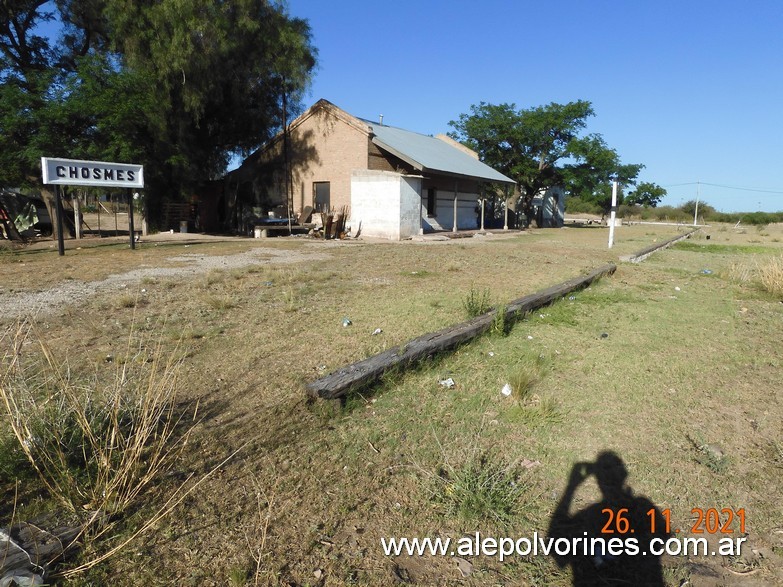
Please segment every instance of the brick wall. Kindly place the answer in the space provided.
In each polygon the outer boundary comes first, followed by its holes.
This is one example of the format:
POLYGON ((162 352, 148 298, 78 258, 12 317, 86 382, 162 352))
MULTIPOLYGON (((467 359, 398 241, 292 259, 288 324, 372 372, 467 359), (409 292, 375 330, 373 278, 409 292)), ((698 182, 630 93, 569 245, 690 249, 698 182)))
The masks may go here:
MULTIPOLYGON (((368 164, 368 141, 366 133, 322 109, 317 109, 290 132, 289 147, 294 208, 297 215, 305 206, 314 206, 314 182, 330 182, 330 208, 335 209, 350 205, 351 172, 355 169, 366 169, 368 164)), ((285 187, 283 149, 283 140, 279 139, 267 149, 260 153, 253 162, 253 169, 250 173, 253 179, 253 191, 261 196, 264 206, 285 205, 285 187)))

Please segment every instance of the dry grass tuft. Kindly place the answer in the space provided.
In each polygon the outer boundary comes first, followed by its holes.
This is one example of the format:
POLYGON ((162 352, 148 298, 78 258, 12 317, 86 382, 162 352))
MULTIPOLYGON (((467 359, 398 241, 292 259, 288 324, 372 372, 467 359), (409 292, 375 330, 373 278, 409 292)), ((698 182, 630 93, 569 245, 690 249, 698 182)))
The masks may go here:
POLYGON ((766 291, 776 296, 783 297, 783 256, 779 256, 758 265, 758 274, 761 287, 766 291))
POLYGON ((42 339, 34 334, 32 324, 22 323, 14 334, 12 351, 4 357, 5 370, 0 381, 0 397, 5 407, 11 428, 27 460, 53 497, 72 512, 95 511, 112 516, 126 511, 153 479, 171 466, 186 438, 175 434, 180 418, 173 412, 180 363, 172 357, 165 358, 159 345, 151 348, 129 336, 125 359, 117 362, 117 369, 110 381, 101 383, 97 375, 90 380, 80 380, 66 361, 60 361, 42 339), (37 346, 38 353, 29 352, 37 346))

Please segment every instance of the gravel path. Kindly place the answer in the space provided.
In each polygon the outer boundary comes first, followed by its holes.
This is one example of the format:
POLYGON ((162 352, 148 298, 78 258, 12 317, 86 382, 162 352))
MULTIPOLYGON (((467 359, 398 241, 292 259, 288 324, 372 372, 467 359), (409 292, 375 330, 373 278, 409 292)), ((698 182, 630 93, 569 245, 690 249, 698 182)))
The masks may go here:
POLYGON ((36 292, 12 293, 4 292, 0 293, 0 315, 5 319, 16 319, 30 315, 43 316, 52 313, 69 304, 76 304, 98 293, 124 289, 129 285, 140 281, 145 278, 191 277, 214 270, 226 270, 254 265, 277 264, 287 264, 326 259, 330 256, 321 252, 309 252, 305 253, 289 250, 256 248, 249 251, 233 255, 214 256, 198 254, 183 254, 168 258, 168 261, 187 264, 179 267, 157 267, 138 269, 120 274, 111 275, 105 279, 89 282, 70 281, 59 283, 47 290, 36 292))

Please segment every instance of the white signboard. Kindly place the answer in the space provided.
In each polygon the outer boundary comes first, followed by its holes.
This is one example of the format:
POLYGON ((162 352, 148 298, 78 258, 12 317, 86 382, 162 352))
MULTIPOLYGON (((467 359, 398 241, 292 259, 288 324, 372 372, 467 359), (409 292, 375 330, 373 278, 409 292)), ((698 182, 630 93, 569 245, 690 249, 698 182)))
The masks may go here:
POLYGON ((143 166, 139 165, 104 162, 61 159, 42 157, 43 184, 72 185, 105 187, 144 188, 143 171, 143 166))

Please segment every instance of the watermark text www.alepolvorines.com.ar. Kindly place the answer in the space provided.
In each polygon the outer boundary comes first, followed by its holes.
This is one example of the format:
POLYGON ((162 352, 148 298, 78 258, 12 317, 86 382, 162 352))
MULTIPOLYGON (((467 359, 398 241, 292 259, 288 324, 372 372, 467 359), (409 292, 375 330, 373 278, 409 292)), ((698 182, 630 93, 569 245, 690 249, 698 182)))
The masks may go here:
POLYGON ((663 555, 680 556, 740 556, 742 545, 747 539, 743 537, 724 537, 719 539, 717 546, 710 547, 706 538, 685 537, 653 538, 643 545, 634 537, 619 538, 589 537, 586 531, 583 537, 567 538, 544 537, 535 531, 531 537, 518 538, 481 536, 480 531, 471 536, 463 536, 455 540, 449 537, 422 538, 392 537, 382 537, 380 541, 384 556, 447 556, 472 557, 479 556, 496 557, 501 562, 512 556, 546 556, 550 555, 603 557, 632 556, 659 556, 663 555))

